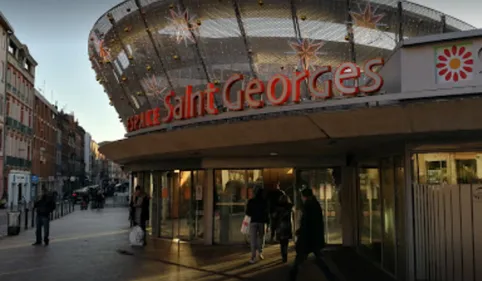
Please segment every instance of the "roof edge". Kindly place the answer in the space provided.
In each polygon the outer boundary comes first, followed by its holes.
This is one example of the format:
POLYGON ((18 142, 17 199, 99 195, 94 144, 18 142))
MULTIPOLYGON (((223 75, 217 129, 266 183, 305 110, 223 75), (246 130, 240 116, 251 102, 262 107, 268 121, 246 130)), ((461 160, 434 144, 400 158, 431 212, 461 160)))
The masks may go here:
POLYGON ((475 30, 463 31, 451 32, 447 33, 435 34, 425 36, 415 37, 410 38, 403 41, 402 47, 412 47, 425 44, 442 42, 466 39, 477 37, 482 37, 482 29, 473 29, 475 30))

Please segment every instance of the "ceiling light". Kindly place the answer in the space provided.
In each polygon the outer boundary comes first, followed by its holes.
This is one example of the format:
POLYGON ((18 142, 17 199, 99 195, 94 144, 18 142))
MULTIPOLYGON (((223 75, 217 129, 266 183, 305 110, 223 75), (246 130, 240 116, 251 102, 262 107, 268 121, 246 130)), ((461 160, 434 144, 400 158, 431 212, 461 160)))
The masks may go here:
POLYGON ((271 152, 270 155, 271 156, 276 156, 279 154, 275 152, 271 152))

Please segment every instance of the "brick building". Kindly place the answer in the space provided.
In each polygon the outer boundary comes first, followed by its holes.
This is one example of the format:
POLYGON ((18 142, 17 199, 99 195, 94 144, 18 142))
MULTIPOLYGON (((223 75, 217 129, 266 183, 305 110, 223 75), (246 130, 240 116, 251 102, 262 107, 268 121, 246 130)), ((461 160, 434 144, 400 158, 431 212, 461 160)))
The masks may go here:
POLYGON ((80 126, 78 124, 73 114, 68 114, 60 111, 57 116, 57 126, 61 133, 61 140, 60 145, 61 149, 60 156, 61 169, 60 171, 63 182, 63 192, 71 192, 76 189, 82 187, 85 179, 84 148, 84 138, 85 130, 80 126))
POLYGON ((36 193, 31 184, 31 170, 32 150, 33 128, 33 110, 35 71, 37 63, 30 54, 27 46, 21 43, 15 35, 10 35, 8 49, 8 59, 6 77, 6 116, 5 123, 7 128, 5 138, 5 157, 4 162, 8 196, 8 204, 12 206, 18 206, 20 202, 24 201, 29 202, 36 193))
POLYGON ((54 105, 53 105, 35 89, 34 108, 34 116, 33 120, 34 130, 33 151, 32 158, 32 185, 37 184, 40 186, 44 185, 51 190, 53 190, 55 186, 56 166, 57 142, 57 136, 58 130, 56 117, 58 112, 54 105), (37 178, 37 182, 33 181, 37 178))

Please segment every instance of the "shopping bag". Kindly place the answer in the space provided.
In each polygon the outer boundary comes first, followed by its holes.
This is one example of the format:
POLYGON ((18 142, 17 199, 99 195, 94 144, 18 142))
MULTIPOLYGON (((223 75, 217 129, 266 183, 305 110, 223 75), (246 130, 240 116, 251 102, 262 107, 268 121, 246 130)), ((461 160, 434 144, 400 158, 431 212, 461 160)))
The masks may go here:
POLYGON ((132 247, 133 246, 143 246, 144 242, 144 232, 140 226, 134 226, 131 231, 129 235, 129 241, 132 247))
POLYGON ((246 215, 243 220, 241 228, 241 233, 246 235, 247 234, 249 233, 249 227, 251 218, 250 217, 246 215))

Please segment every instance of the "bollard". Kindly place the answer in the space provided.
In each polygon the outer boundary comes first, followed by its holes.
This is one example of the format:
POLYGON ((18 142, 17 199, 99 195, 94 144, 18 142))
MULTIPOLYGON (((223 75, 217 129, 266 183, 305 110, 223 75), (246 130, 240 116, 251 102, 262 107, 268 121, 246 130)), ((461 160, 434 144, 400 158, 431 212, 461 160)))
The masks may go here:
POLYGON ((25 216, 24 227, 26 231, 28 228, 28 215, 29 209, 25 208, 25 216))
POLYGON ((35 227, 35 213, 32 209, 31 220, 31 226, 32 228, 35 227))
POLYGON ((61 215, 63 218, 64 214, 63 209, 64 205, 65 204, 61 203, 61 215))

